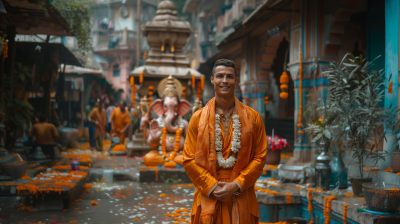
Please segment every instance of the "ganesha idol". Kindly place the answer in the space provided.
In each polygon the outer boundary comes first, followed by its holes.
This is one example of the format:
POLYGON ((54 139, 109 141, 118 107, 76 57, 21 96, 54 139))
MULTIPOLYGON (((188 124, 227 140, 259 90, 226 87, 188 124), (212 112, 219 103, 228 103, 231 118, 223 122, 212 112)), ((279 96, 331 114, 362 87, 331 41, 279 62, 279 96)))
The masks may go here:
MULTIPOLYGON (((187 100, 180 99, 182 92, 182 87, 181 83, 170 75, 169 77, 161 80, 157 88, 159 96, 163 99, 156 99, 150 108, 157 114, 158 118, 153 120, 149 124, 149 129, 148 133, 147 142, 150 147, 159 150, 152 150, 144 156, 144 164, 147 166, 154 166, 165 165, 165 167, 175 167, 176 165, 183 166, 183 157, 182 152, 184 145, 185 138, 188 127, 188 122, 181 117, 190 111, 192 105, 187 100)), ((141 123, 148 123, 148 116, 143 116, 141 123)))

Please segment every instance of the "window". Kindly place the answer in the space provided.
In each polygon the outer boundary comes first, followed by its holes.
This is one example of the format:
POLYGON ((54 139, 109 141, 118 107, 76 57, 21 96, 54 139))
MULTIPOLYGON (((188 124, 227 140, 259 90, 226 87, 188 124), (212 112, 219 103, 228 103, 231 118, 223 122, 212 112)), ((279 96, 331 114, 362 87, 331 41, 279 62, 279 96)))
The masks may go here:
POLYGON ((113 77, 119 77, 120 75, 119 64, 114 64, 113 67, 113 77))

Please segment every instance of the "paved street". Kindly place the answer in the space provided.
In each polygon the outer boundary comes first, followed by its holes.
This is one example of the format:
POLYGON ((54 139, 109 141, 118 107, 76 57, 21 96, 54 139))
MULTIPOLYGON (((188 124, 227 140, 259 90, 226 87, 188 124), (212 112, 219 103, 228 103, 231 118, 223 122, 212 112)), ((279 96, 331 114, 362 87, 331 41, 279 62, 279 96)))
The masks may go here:
POLYGON ((144 183, 125 181, 121 181, 111 184, 97 183, 88 191, 83 194, 81 198, 71 205, 70 209, 63 211, 29 211, 25 209, 18 209, 19 201, 19 197, 1 197, 0 224, 29 223, 43 223, 48 224, 75 223, 88 224, 107 223, 107 224, 116 223, 189 223, 189 214, 186 209, 190 212, 194 190, 194 187, 179 187, 174 184, 160 184, 144 183), (177 210, 183 216, 166 216, 165 214, 177 213, 177 210), (99 205, 91 205, 91 201, 96 201, 99 205))

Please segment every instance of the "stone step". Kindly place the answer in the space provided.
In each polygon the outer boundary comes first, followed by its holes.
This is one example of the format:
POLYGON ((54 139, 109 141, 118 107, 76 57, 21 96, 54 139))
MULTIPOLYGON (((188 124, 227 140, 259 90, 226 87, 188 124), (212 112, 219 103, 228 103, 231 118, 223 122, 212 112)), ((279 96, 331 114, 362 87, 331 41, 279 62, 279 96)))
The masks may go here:
POLYGON ((146 182, 151 183, 149 182, 164 183, 192 183, 190 179, 183 168, 175 168, 171 169, 161 168, 156 172, 155 170, 151 169, 140 169, 139 182, 146 182))
POLYGON ((143 138, 143 133, 138 133, 134 134, 135 137, 139 138, 143 138))

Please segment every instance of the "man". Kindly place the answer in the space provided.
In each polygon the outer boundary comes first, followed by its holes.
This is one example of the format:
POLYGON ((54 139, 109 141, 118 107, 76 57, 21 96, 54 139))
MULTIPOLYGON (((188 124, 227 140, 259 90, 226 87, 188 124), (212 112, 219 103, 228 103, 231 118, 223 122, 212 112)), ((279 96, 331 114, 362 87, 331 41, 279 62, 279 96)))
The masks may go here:
POLYGON ((125 142, 126 132, 131 123, 130 117, 129 116, 129 112, 126 108, 126 103, 122 101, 121 103, 120 101, 119 107, 115 108, 111 116, 111 136, 114 137, 116 136, 119 137, 120 141, 121 144, 125 144, 125 142))
POLYGON ((94 135, 96 148, 97 151, 102 151, 103 149, 103 139, 105 136, 105 127, 107 120, 106 113, 102 106, 100 102, 99 101, 95 104, 97 108, 93 109, 89 116, 92 122, 95 126, 96 127, 94 135))
POLYGON ((218 224, 229 224, 234 223, 247 224, 259 222, 258 204, 254 189, 254 184, 261 174, 266 161, 267 144, 263 121, 257 112, 241 103, 234 95, 235 87, 238 83, 238 78, 235 74, 235 65, 232 60, 220 59, 215 64, 211 81, 215 90, 215 97, 204 108, 197 111, 190 120, 184 148, 184 167, 188 175, 196 187, 191 214, 191 223, 218 224))
POLYGON ((56 128, 53 124, 47 122, 47 117, 43 114, 39 116, 39 123, 35 124, 31 129, 28 135, 29 138, 33 138, 36 145, 40 146, 44 154, 48 154, 50 156, 51 160, 55 161, 56 157, 55 156, 55 152, 54 148, 57 144, 57 139, 58 141, 59 136, 58 132, 56 128))
POLYGON ((92 111, 95 107, 95 103, 96 103, 95 99, 90 99, 90 100, 89 104, 85 107, 85 111, 87 119, 88 126, 89 132, 89 137, 90 149, 93 150, 95 146, 95 141, 94 134, 96 126, 92 123, 90 118, 89 116, 92 111))

